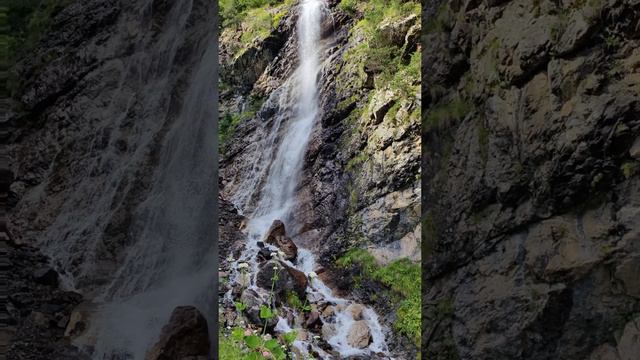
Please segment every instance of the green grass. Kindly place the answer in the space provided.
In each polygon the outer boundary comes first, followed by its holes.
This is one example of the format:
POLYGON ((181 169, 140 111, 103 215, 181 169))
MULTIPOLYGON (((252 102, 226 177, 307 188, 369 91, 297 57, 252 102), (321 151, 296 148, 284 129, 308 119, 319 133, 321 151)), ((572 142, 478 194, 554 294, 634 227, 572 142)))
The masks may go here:
MULTIPOLYGON (((414 263, 407 259, 400 259, 383 266, 378 265, 373 257, 367 250, 356 248, 348 251, 336 261, 336 265, 341 268, 356 266, 360 268, 362 277, 366 277, 378 281, 387 287, 401 299, 397 312, 397 319, 393 326, 396 331, 409 337, 419 348, 421 335, 421 271, 420 264, 414 263)), ((362 279, 356 278, 356 282, 362 279)))

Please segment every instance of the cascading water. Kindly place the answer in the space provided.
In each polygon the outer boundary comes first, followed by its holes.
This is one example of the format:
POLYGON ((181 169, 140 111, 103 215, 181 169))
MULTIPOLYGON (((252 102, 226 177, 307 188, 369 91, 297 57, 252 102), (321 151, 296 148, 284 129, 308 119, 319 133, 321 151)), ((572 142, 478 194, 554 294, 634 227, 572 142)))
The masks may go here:
MULTIPOLYGON (((157 339, 175 307, 187 305, 196 306, 208 320, 214 319, 215 277, 216 196, 214 179, 218 177, 215 161, 216 129, 212 121, 214 115, 210 105, 215 99, 216 62, 215 29, 213 24, 189 21, 193 14, 203 10, 192 0, 180 0, 174 2, 161 31, 151 46, 139 48, 123 74, 123 80, 137 85, 134 75, 139 73, 141 106, 145 110, 162 109, 152 121, 165 124, 165 132, 161 134, 157 161, 148 194, 131 215, 131 241, 111 281, 93 301, 99 305, 92 309, 90 328, 84 336, 76 340, 77 345, 91 353, 95 360, 142 360, 157 339), (194 42, 194 67, 175 76, 180 60, 176 60, 181 47, 190 41, 194 42), (176 80, 185 83, 185 90, 179 95, 175 95, 176 80), (180 103, 169 110, 169 99, 179 96, 180 103)), ((151 12, 151 3, 143 6, 141 12, 146 15, 151 12)), ((208 18, 214 17, 213 10, 207 2, 208 18)))
MULTIPOLYGON (((266 135, 258 145, 265 150, 253 165, 252 171, 240 188, 245 190, 234 194, 232 200, 248 219, 248 241, 242 255, 233 262, 232 280, 258 292, 262 291, 256 284, 259 267, 258 259, 259 243, 263 239, 274 220, 281 220, 291 226, 295 222, 290 213, 295 202, 295 192, 312 129, 318 116, 318 76, 322 67, 321 25, 326 16, 331 16, 328 7, 323 0, 303 0, 300 5, 299 18, 297 22, 299 66, 289 79, 266 100, 269 105, 277 104, 279 111, 267 125, 272 127, 263 131, 266 135), (254 197, 257 185, 262 183, 256 207, 249 203, 254 197), (239 270, 239 264, 249 264, 250 270, 248 274, 239 270), (293 111, 287 111, 291 106, 293 111)), ((374 311, 365 307, 362 316, 370 331, 372 340, 367 348, 354 348, 347 343, 347 334, 355 321, 351 312, 346 310, 351 301, 334 296, 330 288, 315 276, 310 276, 316 268, 314 255, 308 250, 299 247, 296 262, 281 260, 287 265, 303 272, 309 276, 309 285, 306 290, 308 298, 316 302, 325 302, 337 305, 335 315, 323 319, 324 323, 332 323, 336 331, 327 341, 340 356, 387 354, 387 347, 382 328, 374 311)), ((307 353, 309 347, 325 359, 332 357, 310 341, 297 341, 293 344, 303 353, 307 353)), ((275 331, 287 332, 293 327, 281 316, 275 331)), ((232 298, 232 290, 225 295, 229 302, 232 298)), ((277 248, 266 245, 275 252, 277 248)))

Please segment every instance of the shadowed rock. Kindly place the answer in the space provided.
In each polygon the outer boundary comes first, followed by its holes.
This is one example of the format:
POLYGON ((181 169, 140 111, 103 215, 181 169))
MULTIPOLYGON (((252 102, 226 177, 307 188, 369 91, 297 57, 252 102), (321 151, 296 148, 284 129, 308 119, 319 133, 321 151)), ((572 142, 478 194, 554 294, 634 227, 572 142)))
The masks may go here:
POLYGON ((145 360, 204 360, 208 359, 210 348, 209 336, 207 322, 201 313, 194 306, 180 306, 175 308, 171 315, 169 322, 163 328, 159 340, 148 353, 145 360))

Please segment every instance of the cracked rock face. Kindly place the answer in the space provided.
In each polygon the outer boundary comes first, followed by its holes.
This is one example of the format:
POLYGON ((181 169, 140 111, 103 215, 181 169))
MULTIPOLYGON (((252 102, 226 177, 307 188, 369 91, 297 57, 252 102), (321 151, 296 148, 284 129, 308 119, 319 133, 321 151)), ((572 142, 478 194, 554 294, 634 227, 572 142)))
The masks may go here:
MULTIPOLYGON (((206 257, 213 244, 215 201, 215 130, 211 125, 211 108, 195 105, 213 102, 213 82, 199 83, 192 79, 214 78, 215 52, 210 50, 215 34, 213 9, 208 1, 133 1, 73 0, 65 3, 62 10, 52 15, 50 28, 30 54, 19 61, 13 70, 21 81, 18 99, 23 105, 9 117, 8 149, 14 180, 10 187, 11 208, 7 218, 7 224, 16 244, 33 246, 46 255, 57 274, 44 270, 34 274, 38 283, 53 285, 59 283, 74 287, 88 302, 101 293, 108 299, 144 291, 148 284, 157 285, 169 270, 166 264, 181 258, 172 253, 158 269, 151 263, 160 259, 147 250, 159 249, 184 239, 192 239, 195 243, 177 247, 177 251, 191 247, 196 253, 185 256, 193 265, 206 257), (146 286, 135 274, 148 274, 158 270, 146 286), (143 245, 145 239, 153 242, 154 247, 143 245), (136 271, 122 270, 129 266, 136 271)), ((19 346, 27 346, 35 330, 27 328, 19 346)), ((57 342, 58 332, 48 337, 42 334, 42 342, 57 342)), ((48 300, 40 299, 28 307, 36 309, 48 300)), ((60 328, 64 331, 65 322, 58 318, 60 328)), ((171 309, 159 316, 169 318, 171 309)), ((78 300, 63 302, 75 305, 78 300)), ((43 316, 33 318, 42 323, 43 316)))
POLYGON ((423 135, 424 224, 426 296, 423 306, 423 356, 434 359, 465 358, 482 359, 619 358, 635 346, 617 334, 632 330, 627 321, 640 313, 639 277, 632 279, 640 249, 640 181, 635 146, 640 136, 640 74, 638 64, 640 39, 636 30, 640 17, 640 4, 634 1, 566 2, 494 1, 490 2, 463 1, 425 7, 425 16, 438 24, 427 31, 424 76, 427 104, 425 117, 442 121, 427 123, 423 135), (465 108, 464 114, 454 114, 455 108, 465 108))

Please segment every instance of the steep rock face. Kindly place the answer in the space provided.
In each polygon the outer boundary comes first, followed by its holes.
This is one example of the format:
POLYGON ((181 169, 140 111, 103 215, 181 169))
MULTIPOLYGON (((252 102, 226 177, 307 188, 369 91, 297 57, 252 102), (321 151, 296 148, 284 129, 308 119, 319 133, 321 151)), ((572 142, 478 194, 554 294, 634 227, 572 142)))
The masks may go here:
MULTIPOLYGON (((8 228, 18 246, 33 246, 49 257, 51 264, 60 274, 60 283, 76 288, 89 302, 95 295, 124 296, 143 291, 165 275, 165 271, 190 273, 205 262, 212 261, 215 229, 215 132, 212 109, 204 105, 214 103, 214 71, 216 62, 214 9, 209 1, 112 1, 77 0, 68 2, 51 20, 51 26, 32 52, 13 68, 21 82, 18 97, 20 104, 7 122, 11 128, 8 146, 10 165, 15 177, 10 186, 11 209, 8 215, 8 228)), ((27 308, 36 309, 48 300, 38 300, 27 308)), ((155 315, 168 318, 168 313, 155 315)))
POLYGON ((423 120, 424 215, 425 299, 423 306, 423 341, 428 359, 481 359, 622 358, 634 347, 618 335, 630 328, 640 309, 637 270, 639 262, 640 198, 639 159, 635 151, 640 133, 640 89, 638 24, 640 19, 640 4, 635 1, 499 1, 456 1, 425 8, 425 34, 424 71, 426 107, 423 120))
MULTIPOLYGON (((352 59, 346 60, 345 55, 348 50, 363 44, 362 36, 352 30, 356 20, 334 7, 331 31, 326 31, 323 41, 325 62, 322 73, 320 95, 321 117, 314 128, 305 160, 301 185, 297 191, 300 207, 293 212, 299 227, 290 231, 296 242, 319 252, 327 262, 332 256, 353 246, 375 244, 380 247, 403 248, 405 255, 416 256, 419 227, 419 153, 420 139, 418 135, 419 94, 405 97, 391 89, 374 89, 365 84, 368 80, 358 73, 358 63, 352 59), (408 244, 409 250, 400 244, 408 244)), ((267 98, 253 117, 238 124, 232 138, 226 142, 221 161, 221 170, 227 197, 249 207, 258 196, 260 182, 251 185, 248 190, 242 180, 259 165, 266 174, 266 164, 255 164, 264 148, 258 148, 259 140, 270 136, 260 123, 272 121, 273 114, 284 109, 267 98)), ((254 99, 270 94, 294 70, 297 59, 297 44, 294 25, 297 12, 292 11, 273 32, 287 35, 287 41, 278 48, 268 39, 255 44, 256 49, 271 46, 272 61, 264 68, 259 61, 250 66, 265 70, 256 82, 238 89, 253 89, 249 92, 235 90, 222 93, 221 118, 226 111, 240 112, 254 99)), ((223 68, 232 69, 236 64, 230 57, 223 68)), ((247 80, 237 75, 231 83, 247 80)), ((399 253, 383 252, 387 256, 399 257, 399 253)), ((419 21, 415 17, 406 21, 414 25, 419 21)), ((405 33, 408 27, 396 31, 405 33)))
MULTIPOLYGON (((26 109, 15 114, 12 123, 14 130, 9 149, 16 177, 11 187, 16 200, 8 222, 18 242, 38 241, 47 252, 68 255, 55 258, 58 266, 75 280, 76 286, 89 289, 107 282, 124 258, 123 250, 136 242, 136 233, 142 226, 138 221, 146 211, 144 203, 151 192, 157 191, 165 170, 163 158, 179 138, 174 129, 178 126, 192 72, 203 59, 204 51, 212 38, 209 3, 199 1, 170 4, 160 1, 153 2, 153 11, 142 2, 126 3, 82 0, 72 3, 53 19, 52 33, 43 40, 32 57, 26 58, 17 66, 17 72, 24 80, 24 91, 20 99, 26 109)), ((204 169, 193 174, 193 189, 206 192, 205 180, 211 183, 215 169, 204 169)), ((191 141, 204 146, 205 137, 212 133, 211 123, 194 123, 189 126, 204 128, 202 134, 193 136, 191 141)), ((212 161, 194 153, 184 166, 192 166, 197 160, 212 161)), ((196 111, 191 116, 196 120, 201 114, 196 111)))

